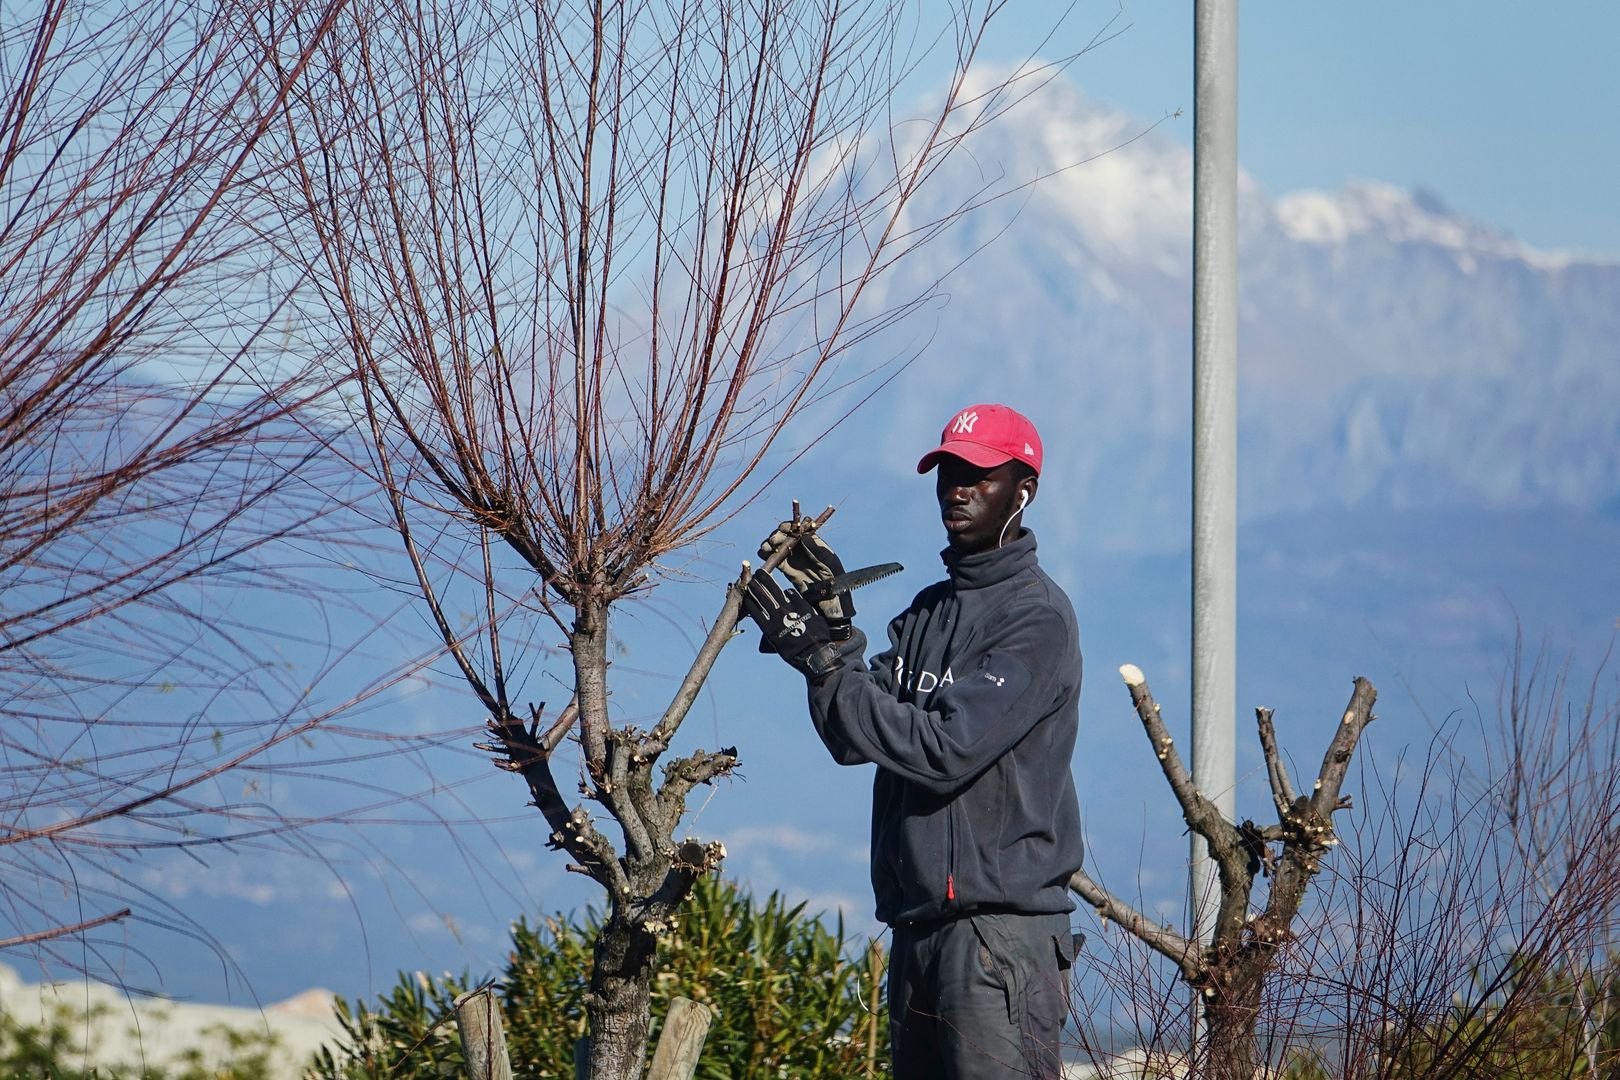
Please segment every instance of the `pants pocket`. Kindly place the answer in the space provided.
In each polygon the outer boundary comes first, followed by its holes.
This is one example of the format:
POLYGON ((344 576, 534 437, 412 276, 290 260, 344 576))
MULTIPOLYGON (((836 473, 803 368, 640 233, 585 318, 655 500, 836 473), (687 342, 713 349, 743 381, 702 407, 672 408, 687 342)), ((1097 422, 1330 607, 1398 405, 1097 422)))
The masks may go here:
POLYGON ((1071 1008, 1072 1000, 1073 966, 1085 941, 1084 933, 1066 931, 1051 936, 1058 963, 1058 976, 1061 992, 1064 1014, 1068 1014, 1071 1008))
POLYGON ((1060 1048, 1062 1027, 1069 1010, 1069 985, 1075 945, 1065 916, 973 915, 973 928, 979 939, 981 956, 1004 988, 1008 1020, 1020 1048, 1026 1074, 1032 1077, 1057 1077, 1060 1073, 1060 1048))
POLYGON ((993 915, 978 915, 969 917, 978 939, 980 959, 988 977, 1003 990, 1009 1023, 1020 1026, 1024 1009, 1025 985, 1028 963, 1022 956, 1015 935, 1011 933, 1002 917, 993 915))

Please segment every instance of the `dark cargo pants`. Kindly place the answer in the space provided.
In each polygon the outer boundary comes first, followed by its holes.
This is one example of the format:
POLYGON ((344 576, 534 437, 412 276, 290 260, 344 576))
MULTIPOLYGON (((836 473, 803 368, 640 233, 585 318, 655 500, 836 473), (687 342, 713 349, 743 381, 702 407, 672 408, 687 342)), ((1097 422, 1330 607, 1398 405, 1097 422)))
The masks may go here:
POLYGON ((1067 1012, 1074 947, 1066 915, 980 914, 930 924, 894 927, 888 981, 894 1080, 984 1080, 1023 1077, 1053 1080, 1061 1076, 1060 1034, 1067 1012))

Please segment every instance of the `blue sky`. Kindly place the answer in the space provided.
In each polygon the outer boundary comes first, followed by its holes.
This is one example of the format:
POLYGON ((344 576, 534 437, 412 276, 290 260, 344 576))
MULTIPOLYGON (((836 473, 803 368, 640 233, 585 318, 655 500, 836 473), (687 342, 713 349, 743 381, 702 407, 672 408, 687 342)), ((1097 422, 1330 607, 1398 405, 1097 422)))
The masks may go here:
MULTIPOLYGON (((1613 203, 1620 188, 1619 69, 1612 61, 1613 42, 1620 40, 1620 5, 1581 0, 1531 6, 1494 0, 1339 4, 1246 0, 1240 4, 1240 154, 1244 167, 1274 195, 1302 188, 1335 189, 1358 177, 1434 190, 1458 211, 1506 230, 1537 247, 1620 253, 1620 214, 1613 203)), ((1062 34, 1079 43, 1114 16, 1118 35, 1082 58, 1072 74, 1087 93, 1150 120, 1183 109, 1164 129, 1186 142, 1192 139, 1192 4, 1183 0, 1123 0, 1077 3, 1062 34)), ((1055 17, 1066 5, 1046 0, 1030 7, 1029 21, 1055 17)))
MULTIPOLYGON (((1620 217, 1611 206, 1620 164, 1610 108, 1620 101, 1620 74, 1604 55, 1620 37, 1620 7, 1568 2, 1531 12, 1504 3, 1296 4, 1250 0, 1242 5, 1240 140, 1244 167, 1273 195, 1367 179, 1433 190, 1455 209, 1542 247, 1620 254, 1620 217)), ((503 952, 506 920, 519 913, 571 908, 594 896, 523 824, 522 793, 457 739, 460 755, 424 758, 411 790, 444 785, 455 795, 439 811, 458 820, 459 844, 438 827, 379 826, 327 861, 213 858, 210 866, 152 859, 151 887, 196 911, 266 1001, 321 983, 355 994, 381 991, 399 968, 487 970, 503 952), (494 874, 458 876, 462 857, 486 860, 494 874)), ((864 880, 867 775, 830 766, 805 730, 800 687, 744 642, 729 652, 685 735, 706 747, 735 741, 745 747, 745 777, 693 802, 692 832, 724 839, 734 854, 727 871, 761 888, 788 887, 817 908, 845 907, 857 923, 870 906, 864 880)), ((1432 607, 1453 612, 1464 664, 1402 634, 1407 608, 1350 613, 1346 630, 1303 641, 1336 594, 1324 584, 1279 616, 1283 603, 1308 590, 1276 585, 1257 602, 1256 617, 1275 624, 1249 656, 1297 654, 1294 701, 1269 684, 1258 698, 1292 718, 1342 707, 1349 675, 1346 642, 1374 664, 1391 711, 1390 735, 1422 731, 1410 700, 1452 708, 1462 679, 1498 674, 1502 636, 1520 614, 1532 625, 1607 625, 1609 602, 1519 567, 1510 586, 1483 571, 1470 581, 1472 607, 1436 586, 1432 607)), ((1144 580, 1112 580, 1106 563, 1072 572, 1079 596, 1089 600, 1087 738, 1102 736, 1120 715, 1113 666, 1126 659, 1146 666, 1169 713, 1184 698, 1185 614, 1179 555, 1163 557, 1144 580)), ((1079 61, 1071 75, 1094 99, 1122 106, 1146 122, 1184 110, 1158 130, 1183 141, 1191 140, 1191 3, 1127 1, 1078 4, 1064 33, 1073 48, 1113 18, 1114 37, 1079 61)), ((901 557, 909 573, 862 594, 861 611, 870 631, 937 572, 933 531, 900 539, 880 533, 899 522, 932 520, 928 481, 895 493, 851 478, 847 490, 803 469, 779 488, 808 500, 843 498, 839 524, 854 563, 901 557)), ((673 590, 627 615, 620 628, 632 648, 623 666, 647 667, 655 676, 622 688, 626 705, 659 700, 676 662, 665 653, 680 612, 673 590)), ((1087 814, 1100 804, 1107 772, 1143 789, 1142 836, 1162 799, 1132 730, 1093 746, 1087 814)), ((215 954, 164 938, 164 989, 186 996, 242 998, 215 954)), ((477 724, 478 716, 453 692, 400 697, 385 720, 422 732, 477 724)), ((691 556, 706 588, 730 574, 766 507, 691 556)), ((891 411, 880 404, 859 414, 850 433, 878 431, 891 411)), ((1056 14, 1061 3, 1024 4, 1029 24, 1056 14)), ((1412 562, 1408 577, 1441 576, 1426 562, 1412 562)), ((1425 616, 1429 637, 1452 626, 1425 616)), ((1050 515, 1070 509, 1050 498, 1040 509, 1050 515)), ((1583 548, 1566 565, 1600 561, 1583 548)), ((1244 684, 1239 704, 1257 700, 1244 684)))

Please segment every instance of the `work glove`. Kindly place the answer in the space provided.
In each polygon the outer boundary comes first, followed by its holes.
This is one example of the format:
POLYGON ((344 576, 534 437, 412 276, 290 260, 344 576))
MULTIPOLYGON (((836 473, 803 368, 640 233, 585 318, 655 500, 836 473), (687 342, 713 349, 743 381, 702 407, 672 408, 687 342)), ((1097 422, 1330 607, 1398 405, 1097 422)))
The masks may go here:
POLYGON ((768 572, 756 572, 750 578, 743 597, 743 610, 758 626, 762 635, 760 651, 773 651, 806 676, 817 677, 832 673, 839 665, 839 647, 827 620, 815 606, 794 589, 783 590, 768 572))
MULTIPOLYGON (((761 559, 769 560, 783 546, 792 545, 780 567, 785 576, 801 594, 813 585, 828 581, 845 572, 841 559, 815 531, 807 531, 794 543, 793 523, 784 521, 761 545, 758 553, 761 559)), ((836 641, 849 638, 855 609, 850 593, 845 590, 815 604, 832 629, 836 641)))

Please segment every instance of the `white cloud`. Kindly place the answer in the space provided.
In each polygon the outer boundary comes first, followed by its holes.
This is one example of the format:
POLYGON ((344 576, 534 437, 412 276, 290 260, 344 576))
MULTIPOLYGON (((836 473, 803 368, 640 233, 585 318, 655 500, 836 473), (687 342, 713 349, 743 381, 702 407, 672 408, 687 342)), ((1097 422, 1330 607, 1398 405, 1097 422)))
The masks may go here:
POLYGON ((779 823, 771 825, 747 826, 728 833, 726 837, 727 849, 736 857, 747 859, 767 859, 773 854, 811 855, 830 855, 846 861, 864 863, 868 858, 867 844, 851 844, 842 836, 830 833, 810 831, 791 824, 779 823))
MULTIPOLYGON (((312 900, 341 901, 349 895, 342 881, 323 865, 309 857, 291 853, 261 853, 250 858, 234 855, 212 858, 204 864, 179 854, 167 854, 124 875, 136 884, 169 901, 179 903, 190 900, 236 900, 259 906, 283 906, 312 900)), ((108 878, 87 876, 87 883, 117 891, 122 887, 108 878)))

